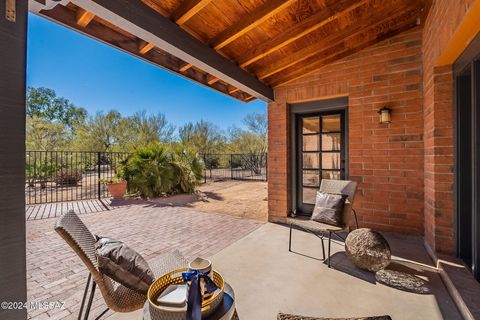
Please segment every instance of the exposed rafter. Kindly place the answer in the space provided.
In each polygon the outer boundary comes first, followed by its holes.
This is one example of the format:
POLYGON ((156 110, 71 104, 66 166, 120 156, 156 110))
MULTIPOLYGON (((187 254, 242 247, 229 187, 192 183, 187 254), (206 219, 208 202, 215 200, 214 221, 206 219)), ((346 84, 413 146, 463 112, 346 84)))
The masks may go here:
POLYGON ((165 17, 169 16, 168 15, 167 11, 166 11, 154 1, 152 0, 141 0, 145 3, 165 17))
POLYGON ((227 83, 234 85, 244 92, 267 101, 273 101, 273 89, 266 85, 253 76, 230 61, 205 44, 196 39, 167 18, 160 15, 145 3, 135 0, 71 0, 72 3, 93 13, 97 16, 114 25, 122 26, 123 30, 153 44, 164 51, 182 60, 195 66, 213 76, 227 83))
POLYGON ((389 24, 397 24, 397 19, 402 21, 407 19, 414 15, 418 15, 421 11, 412 11, 402 17, 398 17, 384 23, 381 27, 383 30, 381 33, 373 35, 366 33, 360 34, 363 39, 349 44, 347 39, 342 43, 337 45, 344 48, 340 50, 334 50, 328 55, 319 54, 318 58, 315 56, 300 68, 296 68, 289 72, 283 73, 280 77, 272 79, 271 84, 274 87, 280 86, 291 82, 304 76, 316 71, 326 65, 353 54, 368 47, 393 36, 408 30, 416 26, 416 22, 407 22, 394 29, 387 28, 389 24))
POLYGON ((187 63, 185 64, 181 67, 180 67, 179 71, 183 73, 184 72, 185 72, 191 68, 192 66, 192 64, 187 63))
POLYGON ((77 11, 76 22, 79 26, 84 27, 85 27, 92 21, 95 16, 94 14, 83 9, 81 9, 77 11))
POLYGON ((346 38, 360 34, 371 28, 382 24, 405 13, 411 7, 409 4, 399 5, 400 0, 394 0, 391 6, 386 7, 382 16, 382 19, 375 21, 375 17, 372 12, 365 15, 356 22, 357 28, 347 27, 332 33, 314 44, 301 49, 294 53, 285 57, 275 61, 256 71, 257 76, 261 79, 264 79, 272 75, 280 72, 313 56, 324 50, 334 46, 342 41, 346 38))
POLYGON ((219 81, 220 79, 214 76, 210 75, 208 75, 207 78, 207 82, 210 86, 211 85, 219 81))
POLYGON ((331 6, 320 11, 299 23, 294 25, 274 38, 258 46, 253 47, 251 50, 245 53, 243 59, 239 63, 240 67, 245 67, 266 56, 276 51, 322 27, 327 24, 348 14, 353 10, 369 2, 371 0, 362 0, 352 3, 352 0, 343 0, 335 3, 331 6))
POLYGON ((143 41, 142 41, 139 46, 139 53, 142 55, 146 54, 148 52, 156 46, 154 44, 143 41))
POLYGON ((201 10, 213 0, 185 0, 175 12, 174 11, 173 17, 174 21, 179 25, 183 25, 191 18, 201 10))
POLYGON ((239 91, 239 89, 233 86, 229 85, 228 86, 228 93, 231 94, 232 94, 239 91))
POLYGON ((266 20, 279 12, 284 9, 291 4, 297 0, 272 0, 268 1, 259 8, 254 12, 242 18, 239 23, 226 30, 220 34, 211 42, 214 49, 218 50, 224 47, 233 41, 246 33, 262 23, 266 20))

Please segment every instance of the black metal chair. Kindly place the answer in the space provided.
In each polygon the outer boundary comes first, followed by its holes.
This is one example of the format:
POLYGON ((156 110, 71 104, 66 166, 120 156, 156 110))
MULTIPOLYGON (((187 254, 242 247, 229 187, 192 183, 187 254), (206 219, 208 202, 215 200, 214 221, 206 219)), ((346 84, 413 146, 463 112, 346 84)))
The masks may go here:
POLYGON ((346 200, 343 215, 344 226, 340 227, 318 222, 310 219, 298 217, 288 218, 287 221, 290 225, 289 242, 289 250, 291 253, 292 235, 292 230, 294 226, 304 230, 316 236, 321 239, 323 259, 325 262, 325 256, 324 237, 328 232, 328 266, 330 269, 331 243, 332 234, 338 237, 343 241, 346 240, 338 233, 343 232, 349 232, 351 223, 353 217, 357 229, 358 227, 358 220, 355 210, 352 208, 357 187, 357 182, 346 180, 334 180, 322 179, 319 191, 338 194, 344 194, 348 196, 346 200))

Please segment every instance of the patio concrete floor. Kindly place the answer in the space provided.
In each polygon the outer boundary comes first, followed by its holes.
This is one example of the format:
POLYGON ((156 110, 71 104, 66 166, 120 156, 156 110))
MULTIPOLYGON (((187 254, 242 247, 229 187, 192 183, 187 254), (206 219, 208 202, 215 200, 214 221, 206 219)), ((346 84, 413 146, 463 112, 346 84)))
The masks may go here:
MULTIPOLYGON (((319 240, 310 234, 294 230, 293 249, 296 253, 288 251, 288 228, 280 225, 268 223, 212 256, 213 265, 235 289, 238 315, 243 320, 274 320, 278 312, 324 317, 353 317, 379 315, 390 315, 394 320, 407 319, 444 319, 453 320, 461 317, 434 267, 423 246, 421 238, 395 235, 386 235, 392 249, 393 261, 389 268, 415 275, 426 281, 426 287, 430 290, 430 294, 416 294, 393 288, 376 282, 373 275, 355 268, 348 260, 343 252, 343 242, 337 242, 332 245, 332 268, 330 269, 316 258, 321 258, 321 245, 319 240)), ((128 314, 113 314, 108 320, 141 319, 141 311, 128 314)))
MULTIPOLYGON (((167 206, 153 203, 144 203, 118 207, 112 210, 94 213, 83 213, 80 217, 93 233, 121 240, 142 254, 148 261, 163 253, 178 249, 188 260, 199 256, 207 257, 211 256, 240 239, 263 224, 262 222, 215 213, 208 213, 188 208, 167 206)), ((64 309, 50 309, 28 310, 29 319, 76 319, 88 273, 82 262, 54 230, 55 218, 31 221, 27 221, 27 293, 29 302, 38 301, 59 302, 64 303, 64 309)), ((106 306, 97 290, 91 315, 98 315, 106 306)))

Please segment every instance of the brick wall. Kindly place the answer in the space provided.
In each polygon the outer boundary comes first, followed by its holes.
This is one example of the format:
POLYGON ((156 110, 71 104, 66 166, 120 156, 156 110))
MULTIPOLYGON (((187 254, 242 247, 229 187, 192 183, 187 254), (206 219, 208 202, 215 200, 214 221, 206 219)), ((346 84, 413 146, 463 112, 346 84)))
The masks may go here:
POLYGON ((425 190, 425 240, 434 251, 451 254, 455 252, 454 202, 453 198, 454 190, 454 122, 453 78, 451 66, 436 66, 438 58, 444 51, 474 0, 444 0, 442 1, 434 1, 429 13, 423 30, 424 90, 424 109, 425 123, 424 127, 425 147, 425 174, 424 178, 425 190))
POLYGON ((359 191, 357 195, 355 206, 359 215, 361 225, 381 230, 418 234, 423 234, 424 187, 423 163, 424 159, 423 137, 422 46, 422 31, 419 27, 389 39, 342 60, 327 66, 303 78, 275 90, 276 101, 269 105, 269 216, 271 221, 283 220, 291 207, 290 198, 291 183, 290 179, 289 162, 288 103, 323 99, 335 96, 349 96, 348 120, 349 132, 349 164, 350 178, 359 182, 359 191), (392 123, 388 125, 380 125, 377 110, 385 106, 392 109, 392 123))
POLYGON ((268 144, 269 148, 268 153, 268 203, 269 221, 276 222, 283 222, 282 217, 284 218, 290 207, 291 178, 290 173, 290 167, 288 164, 289 140, 289 129, 288 106, 284 103, 270 103, 268 109, 268 144))
POLYGON ((356 204, 362 225, 384 230, 418 234, 424 233, 427 244, 435 251, 452 254, 455 250, 454 203, 454 80, 451 65, 442 65, 438 57, 444 57, 453 40, 457 36, 465 16, 478 0, 438 0, 433 2, 424 25, 368 48, 354 55, 325 67, 292 83, 275 89, 276 101, 269 105, 270 133, 270 172, 274 175, 269 183, 270 219, 276 221, 284 219, 291 208, 290 197, 291 185, 289 167, 288 103, 323 99, 339 96, 349 96, 349 160, 350 178, 359 182, 359 191, 356 204), (376 111, 384 105, 393 109, 391 125, 379 125, 376 111))

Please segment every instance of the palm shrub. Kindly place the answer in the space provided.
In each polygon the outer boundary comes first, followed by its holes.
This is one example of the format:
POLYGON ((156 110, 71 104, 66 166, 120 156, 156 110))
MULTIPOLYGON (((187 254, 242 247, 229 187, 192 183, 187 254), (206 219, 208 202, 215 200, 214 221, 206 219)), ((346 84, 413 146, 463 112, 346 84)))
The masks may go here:
POLYGON ((169 194, 185 192, 191 193, 201 181, 203 172, 203 163, 193 151, 185 149, 180 146, 172 146, 155 143, 148 146, 139 148, 134 152, 123 162, 122 166, 123 176, 127 180, 129 192, 138 194, 141 198, 153 198, 161 196, 163 194, 169 194))
POLYGON ((204 164, 197 153, 193 149, 187 148, 181 145, 172 146, 172 151, 173 158, 172 165, 174 168, 175 174, 174 191, 180 193, 191 193, 195 191, 195 187, 199 185, 203 177, 204 168, 204 164))

